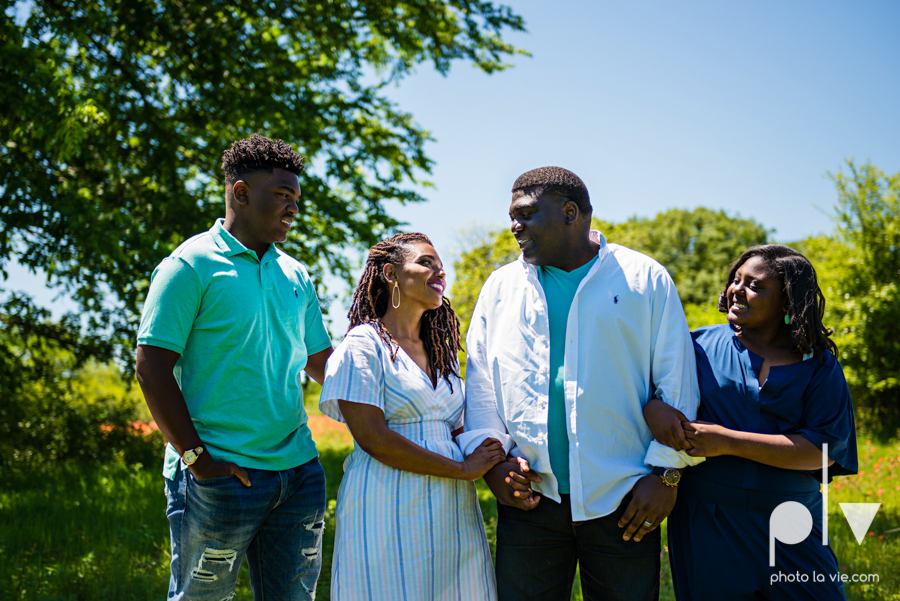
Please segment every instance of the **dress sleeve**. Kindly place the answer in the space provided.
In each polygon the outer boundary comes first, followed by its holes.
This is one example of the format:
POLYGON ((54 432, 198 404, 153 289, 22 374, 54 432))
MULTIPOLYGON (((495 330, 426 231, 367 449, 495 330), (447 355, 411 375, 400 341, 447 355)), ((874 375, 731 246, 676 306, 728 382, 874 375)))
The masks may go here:
POLYGON ((325 376, 319 402, 319 406, 322 413, 338 421, 346 423, 340 411, 338 400, 371 405, 385 411, 383 354, 388 351, 383 342, 373 333, 367 332, 368 326, 361 326, 351 330, 328 360, 326 366, 325 376))
MULTIPOLYGON (((829 458, 834 460, 834 464, 828 468, 829 481, 832 476, 855 474, 858 470, 858 466, 855 423, 852 404, 848 387, 841 366, 833 356, 828 356, 826 365, 819 367, 805 395, 805 402, 799 429, 794 433, 802 436, 820 448, 827 443, 829 458)), ((821 477, 821 469, 815 472, 821 477)))

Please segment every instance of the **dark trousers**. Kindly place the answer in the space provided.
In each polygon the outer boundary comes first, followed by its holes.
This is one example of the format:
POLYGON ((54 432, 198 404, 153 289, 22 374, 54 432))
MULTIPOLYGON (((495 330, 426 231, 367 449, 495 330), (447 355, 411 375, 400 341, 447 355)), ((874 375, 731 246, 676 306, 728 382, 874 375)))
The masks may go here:
POLYGON ((617 523, 631 498, 630 493, 613 514, 604 517, 580 522, 572 522, 569 495, 562 495, 561 504, 544 497, 536 509, 527 511, 499 504, 496 553, 496 572, 499 601, 566 601, 570 599, 576 566, 580 566, 582 590, 585 601, 656 601, 659 596, 660 566, 660 530, 656 529, 638 542, 622 540, 624 528, 619 528, 617 523))

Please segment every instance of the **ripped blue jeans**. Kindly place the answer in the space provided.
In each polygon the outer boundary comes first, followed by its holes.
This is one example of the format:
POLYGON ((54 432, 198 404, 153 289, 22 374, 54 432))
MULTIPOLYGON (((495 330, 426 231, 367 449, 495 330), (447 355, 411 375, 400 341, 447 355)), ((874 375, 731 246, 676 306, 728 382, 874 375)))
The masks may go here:
POLYGON ((255 599, 276 599, 288 601, 313 601, 320 569, 325 508, 325 473, 317 458, 301 466, 281 471, 247 469, 252 486, 247 488, 234 476, 198 480, 187 470, 179 470, 174 480, 165 479, 172 554, 168 599, 190 601, 229 601, 233 596, 241 561, 246 555, 255 599))

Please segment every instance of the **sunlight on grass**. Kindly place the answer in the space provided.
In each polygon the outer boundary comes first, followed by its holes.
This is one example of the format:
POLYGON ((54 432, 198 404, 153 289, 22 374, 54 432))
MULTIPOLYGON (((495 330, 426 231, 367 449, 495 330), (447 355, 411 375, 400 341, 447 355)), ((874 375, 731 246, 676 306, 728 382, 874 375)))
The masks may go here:
MULTIPOLYGON (((4 477, 0 493, 0 599, 15 601, 53 599, 106 600, 165 598, 168 581, 169 544, 162 480, 159 467, 112 465, 50 467, 42 474, 14 474, 4 477)), ((860 475, 836 479, 829 488, 829 532, 843 574, 878 574, 880 582, 873 584, 846 583, 848 600, 900 600, 900 570, 897 566, 900 555, 900 448, 895 440, 888 444, 860 439, 860 475), (838 505, 842 502, 879 502, 883 504, 862 544, 858 545, 838 505)), ((322 463, 326 471, 329 509, 326 519, 325 551, 317 599, 328 599, 334 535, 334 503, 343 472, 342 462, 352 448, 345 428, 321 416, 317 438, 322 463)), ((496 503, 483 481, 477 482, 477 490, 492 551, 496 541, 496 503)), ((661 600, 674 600, 671 586, 665 530, 661 552, 661 600)), ((246 563, 240 572, 236 601, 252 601, 246 563)), ((582 599, 577 577, 572 599, 582 599)))

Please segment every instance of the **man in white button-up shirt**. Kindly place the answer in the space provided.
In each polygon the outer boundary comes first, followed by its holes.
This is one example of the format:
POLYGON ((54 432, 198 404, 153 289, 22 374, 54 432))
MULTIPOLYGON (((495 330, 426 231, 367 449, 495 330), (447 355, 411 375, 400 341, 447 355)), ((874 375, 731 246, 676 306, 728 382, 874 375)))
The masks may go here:
POLYGON ((674 284, 665 269, 649 257, 607 241, 590 228, 591 206, 585 185, 574 173, 551 166, 526 173, 515 183, 509 217, 522 253, 518 260, 493 272, 482 289, 468 331, 466 432, 458 439, 468 453, 487 437, 501 439, 512 460, 498 465, 484 477, 498 500, 497 580, 501 599, 568 599, 578 563, 585 599, 658 599, 660 540, 658 526, 675 504, 678 470, 696 460, 653 441, 641 410, 652 397, 660 398, 694 420, 699 400, 691 338, 674 284))

